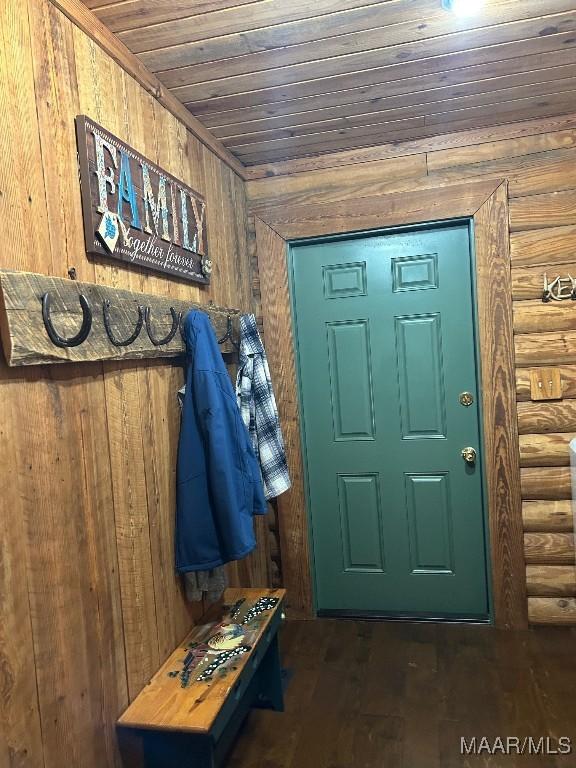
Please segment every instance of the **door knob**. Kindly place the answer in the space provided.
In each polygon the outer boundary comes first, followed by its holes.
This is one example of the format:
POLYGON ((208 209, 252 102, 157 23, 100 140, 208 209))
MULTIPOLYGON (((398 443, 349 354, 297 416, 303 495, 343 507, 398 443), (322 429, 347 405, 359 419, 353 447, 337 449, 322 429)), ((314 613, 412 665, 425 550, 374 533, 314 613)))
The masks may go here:
POLYGON ((477 454, 475 449, 472 447, 464 447, 461 452, 462 457, 466 463, 471 464, 475 464, 477 454))

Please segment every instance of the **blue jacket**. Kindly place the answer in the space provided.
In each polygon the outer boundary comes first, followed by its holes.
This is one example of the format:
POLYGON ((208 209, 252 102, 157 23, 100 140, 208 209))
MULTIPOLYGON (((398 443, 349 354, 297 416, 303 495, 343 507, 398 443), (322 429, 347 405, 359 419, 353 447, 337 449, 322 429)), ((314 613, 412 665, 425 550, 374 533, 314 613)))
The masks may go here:
POLYGON ((243 558, 256 547, 252 515, 266 513, 260 470, 238 408, 234 391, 208 316, 201 311, 190 311, 184 321, 183 331, 187 349, 186 386, 183 403, 177 465, 176 567, 179 572, 208 570, 232 560, 243 558))

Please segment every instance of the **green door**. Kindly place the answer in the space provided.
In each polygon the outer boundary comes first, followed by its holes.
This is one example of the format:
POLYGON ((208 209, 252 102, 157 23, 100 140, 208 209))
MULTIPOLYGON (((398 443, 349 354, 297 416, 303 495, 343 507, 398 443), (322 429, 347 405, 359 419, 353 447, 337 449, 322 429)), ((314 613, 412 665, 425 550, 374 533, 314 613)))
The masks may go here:
POLYGON ((312 534, 317 610, 432 617, 487 618, 488 610, 475 336, 469 228, 465 223, 438 227, 291 246, 291 266, 312 534), (467 463, 461 452, 467 446, 477 450, 476 463, 467 463), (472 393, 473 405, 462 405, 460 394, 472 393))

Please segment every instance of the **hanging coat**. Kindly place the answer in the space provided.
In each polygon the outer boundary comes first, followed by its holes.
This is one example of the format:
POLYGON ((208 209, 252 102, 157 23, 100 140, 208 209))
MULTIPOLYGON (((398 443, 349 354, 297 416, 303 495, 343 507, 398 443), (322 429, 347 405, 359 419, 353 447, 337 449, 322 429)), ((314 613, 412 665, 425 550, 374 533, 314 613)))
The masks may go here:
POLYGON ((230 561, 243 558, 253 550, 256 544, 253 527, 253 515, 266 513, 260 470, 252 449, 250 438, 240 416, 233 388, 208 316, 204 312, 190 311, 185 319, 183 329, 187 350, 186 385, 183 403, 177 465, 176 567, 179 572, 209 570, 230 561))
POLYGON ((243 421, 249 432, 255 454, 259 460, 266 500, 275 498, 290 488, 291 484, 283 438, 265 350, 259 335, 255 315, 241 315, 240 322, 240 364, 237 375, 236 386, 237 399, 243 421))

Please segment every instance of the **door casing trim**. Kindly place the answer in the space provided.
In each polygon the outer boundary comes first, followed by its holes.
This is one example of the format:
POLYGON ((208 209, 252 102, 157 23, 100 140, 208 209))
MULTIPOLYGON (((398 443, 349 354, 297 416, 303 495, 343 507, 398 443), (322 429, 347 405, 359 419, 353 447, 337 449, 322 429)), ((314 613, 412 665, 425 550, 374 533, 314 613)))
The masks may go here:
POLYGON ((450 185, 415 187, 414 191, 357 199, 331 205, 289 206, 263 208, 261 202, 254 220, 264 333, 272 378, 275 386, 293 487, 277 499, 283 579, 292 615, 310 619, 314 612, 310 548, 300 433, 300 420, 287 258, 288 241, 414 224, 439 223, 460 218, 471 218, 476 272, 477 329, 480 352, 480 383, 482 391, 482 428, 484 440, 484 463, 489 540, 488 563, 495 625, 501 628, 526 628, 527 610, 516 398, 510 266, 507 181, 498 179, 450 185))

